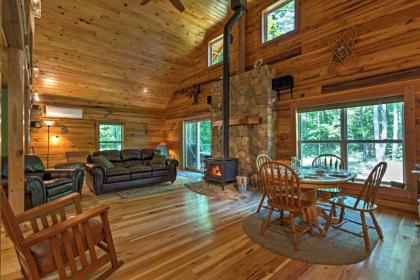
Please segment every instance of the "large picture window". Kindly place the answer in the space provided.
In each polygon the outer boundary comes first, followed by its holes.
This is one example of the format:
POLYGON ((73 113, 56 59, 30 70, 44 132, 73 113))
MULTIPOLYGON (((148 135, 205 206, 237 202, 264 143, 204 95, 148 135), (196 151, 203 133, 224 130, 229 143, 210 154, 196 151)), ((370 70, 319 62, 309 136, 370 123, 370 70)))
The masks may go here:
POLYGON ((221 63, 223 60, 223 35, 220 35, 208 43, 208 66, 210 67, 217 64, 221 63))
POLYGON ((100 123, 99 125, 98 134, 99 144, 99 150, 121 150, 123 147, 123 126, 122 124, 110 123, 100 123))
POLYGON ((321 108, 299 111, 298 116, 299 130, 298 137, 299 155, 304 165, 311 165, 312 161, 316 156, 327 153, 339 156, 344 160, 350 170, 354 170, 358 175, 358 179, 365 180, 374 166, 381 161, 388 162, 388 168, 383 180, 386 184, 392 181, 403 183, 404 179, 404 135, 403 102, 399 100, 389 100, 385 102, 373 102, 354 105, 345 105, 327 108, 321 108))
POLYGON ((262 39, 263 43, 273 40, 291 32, 296 30, 297 26, 296 1, 294 0, 280 0, 270 6, 262 12, 262 28, 263 26, 262 39))

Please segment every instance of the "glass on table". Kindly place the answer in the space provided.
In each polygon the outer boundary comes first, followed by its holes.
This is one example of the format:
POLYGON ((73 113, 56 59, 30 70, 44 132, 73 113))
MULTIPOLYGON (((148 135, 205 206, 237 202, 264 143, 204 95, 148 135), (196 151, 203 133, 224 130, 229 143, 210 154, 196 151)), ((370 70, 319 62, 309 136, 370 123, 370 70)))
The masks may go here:
POLYGON ((298 174, 300 174, 301 168, 301 160, 297 157, 292 157, 291 160, 291 166, 294 171, 298 174))

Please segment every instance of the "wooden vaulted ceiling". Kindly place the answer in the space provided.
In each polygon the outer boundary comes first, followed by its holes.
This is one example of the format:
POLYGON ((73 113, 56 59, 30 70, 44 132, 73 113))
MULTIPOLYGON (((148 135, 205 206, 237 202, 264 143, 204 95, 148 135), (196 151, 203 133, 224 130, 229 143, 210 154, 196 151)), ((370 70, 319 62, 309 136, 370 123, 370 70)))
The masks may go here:
POLYGON ((198 53, 201 44, 204 44, 211 34, 221 28, 229 10, 229 0, 183 0, 186 9, 182 14, 174 8, 168 0, 152 0, 145 6, 140 5, 141 0, 42 0, 42 18, 36 20, 36 31, 34 51, 34 62, 40 70, 40 76, 34 80, 33 90, 43 95, 67 96, 84 99, 94 104, 95 101, 107 102, 121 106, 132 106, 165 109, 176 86, 189 76, 196 57, 200 55, 207 57, 205 53, 198 53))

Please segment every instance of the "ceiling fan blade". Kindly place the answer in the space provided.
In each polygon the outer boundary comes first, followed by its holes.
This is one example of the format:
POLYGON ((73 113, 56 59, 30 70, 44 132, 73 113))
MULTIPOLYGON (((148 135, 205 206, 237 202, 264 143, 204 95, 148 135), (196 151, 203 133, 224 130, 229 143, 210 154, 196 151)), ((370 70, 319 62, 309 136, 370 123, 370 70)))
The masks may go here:
POLYGON ((170 0, 171 3, 181 12, 183 12, 185 9, 184 5, 182 4, 180 0, 170 0))
POLYGON ((151 1, 152 0, 143 0, 141 3, 141 5, 144 5, 151 1))

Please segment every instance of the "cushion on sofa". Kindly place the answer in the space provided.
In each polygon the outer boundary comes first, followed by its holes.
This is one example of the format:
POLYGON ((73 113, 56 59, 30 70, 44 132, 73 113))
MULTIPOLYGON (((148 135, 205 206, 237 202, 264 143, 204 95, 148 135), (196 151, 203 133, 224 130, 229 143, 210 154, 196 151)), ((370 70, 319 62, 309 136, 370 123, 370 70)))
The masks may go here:
POLYGON ((44 183, 46 188, 59 187, 57 186, 68 184, 72 185, 72 178, 55 178, 57 179, 45 180, 44 183))
POLYGON ((133 173, 131 175, 131 180, 146 179, 154 177, 152 176, 152 172, 150 171, 145 171, 147 172, 143 172, 133 173))
MULTIPOLYGON (((24 156, 24 172, 27 173, 43 173, 45 168, 43 163, 41 159, 38 155, 33 154, 29 154, 24 156)), ((5 156, 1 158, 2 162, 2 177, 8 178, 8 158, 9 157, 5 156)))
POLYGON ((108 170, 114 167, 114 164, 103 155, 98 155, 96 156, 92 156, 91 159, 93 163, 98 164, 103 166, 108 170))
POLYGON ((157 153, 155 153, 152 159, 149 163, 151 165, 165 165, 166 161, 166 160, 165 156, 163 156, 157 153))
POLYGON ((130 170, 126 168, 122 167, 111 167, 107 172, 107 176, 111 176, 124 175, 128 175, 130 174, 130 170))
POLYGON ((105 156, 107 159, 113 163, 116 162, 121 162, 121 152, 117 150, 105 150, 103 151, 98 151, 92 154, 92 156, 96 156, 101 155, 105 156))
POLYGON ((148 172, 152 171, 152 167, 143 165, 131 165, 133 166, 128 166, 127 169, 129 169, 131 173, 137 173, 148 172))
POLYGON ((106 181, 107 184, 112 183, 114 183, 126 181, 130 181, 131 179, 130 174, 124 174, 126 175, 121 175, 107 176, 106 181))
POLYGON ((122 166, 128 168, 131 166, 140 165, 144 164, 143 163, 143 161, 141 160, 136 160, 132 159, 132 160, 123 161, 123 162, 122 166))
POLYGON ((150 167, 151 167, 153 171, 165 170, 169 170, 170 169, 169 166, 160 164, 156 164, 158 165, 150 165, 150 167))
MULTIPOLYGON (((56 269, 54 258, 51 249, 51 245, 49 240, 44 240, 30 247, 30 250, 41 273, 48 273, 56 269)), ((90 237, 92 236, 94 244, 97 244, 101 241, 105 239, 105 233, 102 224, 96 220, 89 220, 90 237)), ((68 230, 68 236, 74 253, 77 257, 78 252, 75 239, 72 230, 68 230)), ((61 249, 63 259, 67 260, 66 256, 63 241, 59 236, 58 243, 61 249)), ((82 236, 85 236, 85 230, 80 224, 78 230, 82 232, 82 236)), ((72 219, 72 216, 67 219, 72 219)))
POLYGON ((71 178, 66 181, 66 179, 63 179, 59 178, 61 179, 56 179, 44 181, 45 184, 47 197, 51 197, 59 195, 67 192, 71 192, 73 189, 73 185, 72 180, 71 178))
POLYGON ((124 149, 126 150, 121 150, 121 157, 122 161, 137 160, 141 160, 141 154, 140 150, 136 149, 124 149))
POLYGON ((152 149, 143 149, 141 150, 142 160, 152 160, 153 157, 156 151, 152 149))
POLYGON ((152 172, 152 176, 155 177, 170 177, 170 170, 153 170, 152 172))

